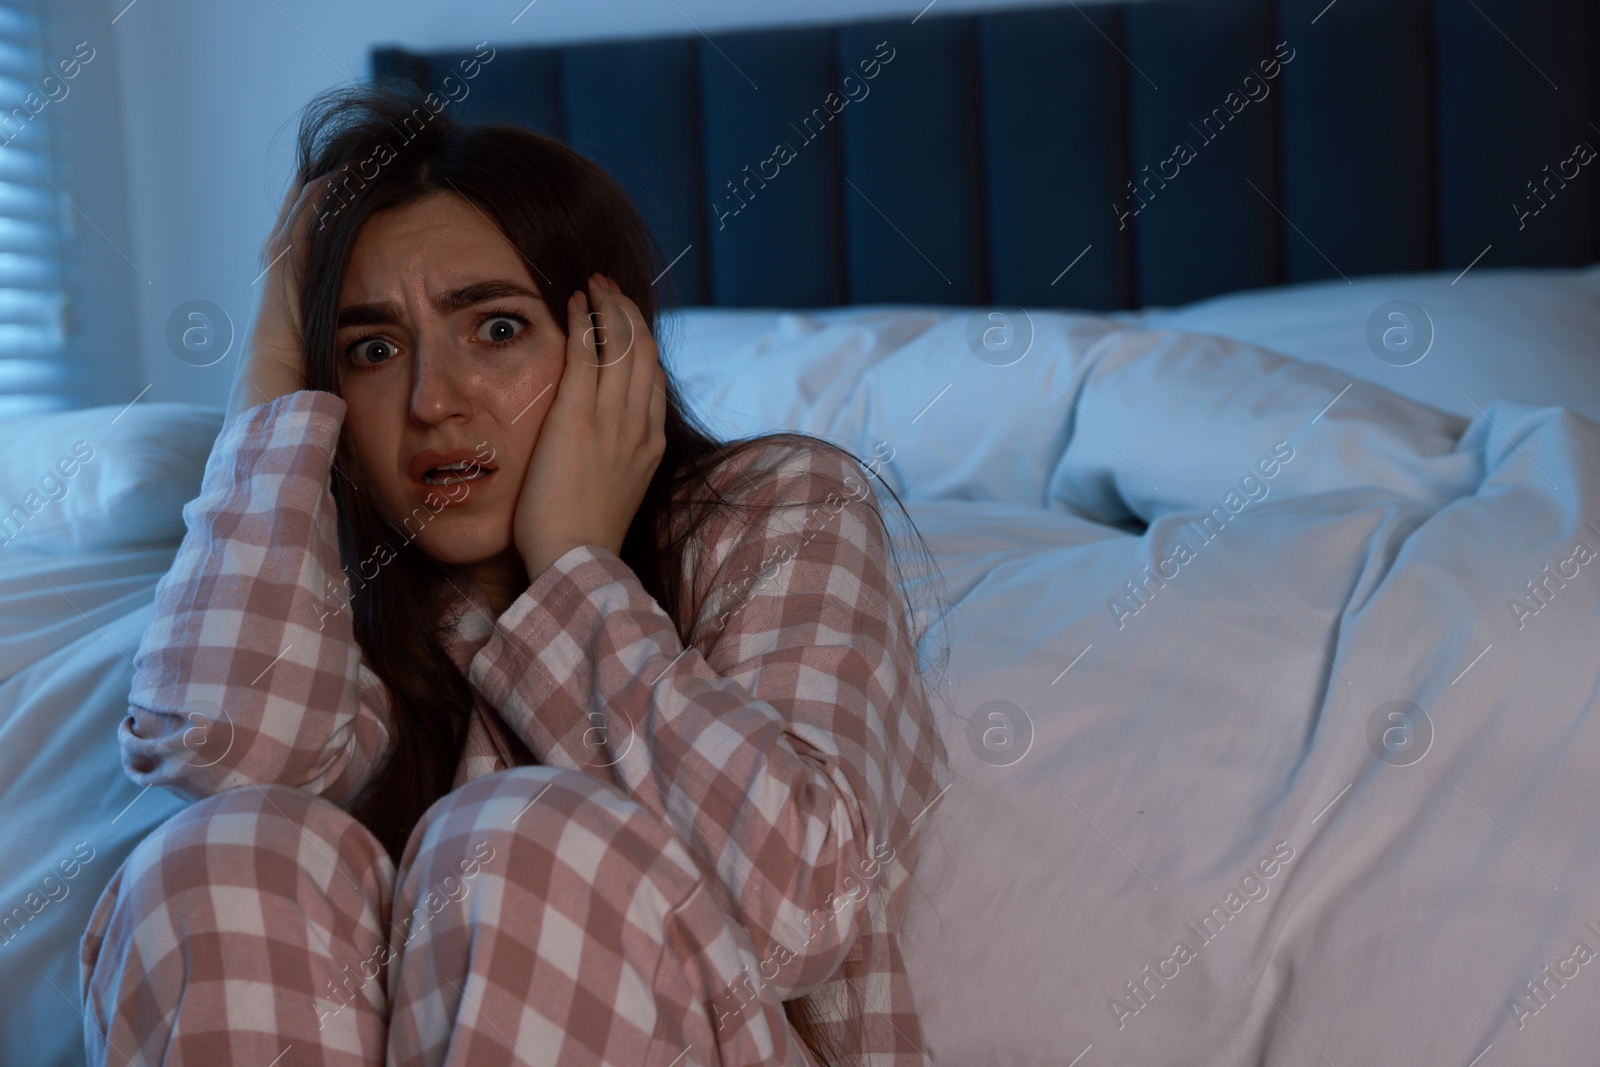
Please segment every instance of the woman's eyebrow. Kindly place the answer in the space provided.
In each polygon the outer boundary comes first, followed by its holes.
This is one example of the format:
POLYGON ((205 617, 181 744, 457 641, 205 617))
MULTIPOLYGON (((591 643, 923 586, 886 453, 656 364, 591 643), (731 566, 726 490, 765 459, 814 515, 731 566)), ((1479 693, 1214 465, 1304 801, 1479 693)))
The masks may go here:
MULTIPOLYGON (((474 282, 442 293, 433 302, 434 308, 441 314, 449 314, 489 300, 511 297, 526 297, 537 301, 542 300, 540 294, 519 283, 502 279, 491 279, 474 282)), ((348 305, 341 309, 337 317, 336 329, 358 326, 397 324, 401 322, 400 308, 391 301, 348 305)))

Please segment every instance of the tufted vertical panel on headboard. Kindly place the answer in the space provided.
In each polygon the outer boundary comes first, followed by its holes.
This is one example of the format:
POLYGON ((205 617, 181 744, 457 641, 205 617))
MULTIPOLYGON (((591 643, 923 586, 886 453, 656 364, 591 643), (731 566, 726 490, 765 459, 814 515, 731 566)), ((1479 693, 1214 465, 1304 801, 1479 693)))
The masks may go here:
POLYGON ((1304 236, 1289 225, 1285 247, 1286 281, 1305 281, 1358 274, 1426 270, 1435 266, 1437 233, 1431 193, 1435 168, 1432 20, 1431 0, 1339 0, 1338 20, 1323 14, 1328 0, 1280 0, 1278 18, 1282 36, 1296 52, 1278 80, 1283 141, 1284 215, 1304 229, 1304 236))
POLYGON ((711 212, 708 237, 710 255, 717 266, 712 303, 721 305, 750 306, 772 305, 827 306, 848 303, 840 174, 841 142, 832 113, 822 103, 838 84, 833 31, 817 29, 778 34, 756 32, 719 37, 717 44, 729 62, 717 57, 702 66, 706 173, 711 212), (752 90, 750 77, 759 77, 759 90, 752 90), (774 257, 781 259, 782 269, 772 270, 774 257))
MULTIPOLYGON (((627 187, 657 235, 673 303, 809 308, 851 303, 1012 304, 1100 309, 1175 304, 1237 289, 1385 272, 1513 265, 1572 266, 1600 258, 1600 161, 1578 163, 1580 143, 1600 151, 1600 0, 1140 0, 843 23, 549 46, 500 46, 454 110, 464 118, 512 121, 563 139, 596 160, 627 187)), ((435 90, 469 51, 378 48, 372 54, 373 75, 400 75, 435 90)))
POLYGON ((1145 75, 1130 79, 1134 161, 1131 211, 1135 214, 1139 294, 1143 303, 1163 305, 1183 303, 1216 292, 1270 285, 1282 278, 1280 217, 1273 205, 1280 201, 1278 96, 1273 93, 1254 103, 1245 92, 1243 78, 1260 72, 1258 63, 1273 60, 1277 29, 1269 0, 1210 0, 1204 3, 1135 3, 1126 8, 1130 62, 1145 75))
POLYGON ((932 292, 941 303, 988 303, 980 112, 981 89, 974 18, 952 17, 908 23, 904 20, 848 25, 839 30, 838 52, 843 66, 873 56, 881 46, 890 63, 872 84, 872 94, 843 116, 846 241, 851 303, 924 302, 932 292))
POLYGON ((997 301, 1030 306, 1057 304, 1097 308, 1124 307, 1135 301, 1131 231, 1107 207, 1126 193, 1129 158, 1127 80, 1134 75, 1118 50, 1125 51, 1122 8, 1115 4, 1005 12, 979 19, 980 57, 984 80, 983 117, 991 292, 997 301))
POLYGON ((1469 3, 1439 0, 1436 17, 1439 99, 1439 158, 1440 254, 1444 264, 1465 264, 1491 244, 1515 258, 1511 261, 1533 265, 1577 265, 1595 258, 1594 204, 1596 163, 1580 168, 1575 181, 1556 176, 1539 200, 1546 165, 1556 170, 1579 139, 1600 149, 1600 130, 1589 124, 1596 112, 1594 4, 1591 0, 1473 0, 1469 3), (1540 213, 1519 220, 1513 205, 1520 203, 1540 213))
POLYGON ((672 272, 673 291, 680 303, 709 304, 710 290, 705 235, 707 218, 701 142, 700 41, 691 37, 570 46, 562 50, 562 79, 567 143, 603 167, 629 191, 669 260, 682 253, 672 272))

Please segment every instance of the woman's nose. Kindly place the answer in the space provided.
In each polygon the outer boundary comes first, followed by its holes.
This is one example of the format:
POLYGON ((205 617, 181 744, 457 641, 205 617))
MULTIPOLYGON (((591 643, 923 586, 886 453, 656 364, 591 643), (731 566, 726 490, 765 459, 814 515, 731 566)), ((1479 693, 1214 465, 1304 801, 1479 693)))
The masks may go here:
POLYGON ((466 381, 463 377, 463 361, 452 351, 448 337, 438 332, 429 332, 418 338, 412 359, 413 371, 413 384, 410 401, 411 415, 423 423, 438 423, 454 415, 470 415, 466 381))

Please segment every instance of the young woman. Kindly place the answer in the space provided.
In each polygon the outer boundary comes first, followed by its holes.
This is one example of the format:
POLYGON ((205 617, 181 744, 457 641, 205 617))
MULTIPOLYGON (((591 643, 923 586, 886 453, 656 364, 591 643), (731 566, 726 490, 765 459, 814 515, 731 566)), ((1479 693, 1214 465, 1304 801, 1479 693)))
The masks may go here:
POLYGON ((780 434, 721 444, 691 422, 658 358, 656 282, 661 256, 628 198, 602 170, 558 142, 512 126, 458 126, 415 92, 390 85, 329 93, 312 102, 300 130, 297 180, 267 246, 259 318, 175 564, 160 584, 119 735, 129 776, 197 799, 136 847, 105 889, 80 946, 89 1063, 270 1064, 924 1064, 924 1042, 897 939, 921 832, 950 779, 869 475, 849 454, 810 435, 780 434))

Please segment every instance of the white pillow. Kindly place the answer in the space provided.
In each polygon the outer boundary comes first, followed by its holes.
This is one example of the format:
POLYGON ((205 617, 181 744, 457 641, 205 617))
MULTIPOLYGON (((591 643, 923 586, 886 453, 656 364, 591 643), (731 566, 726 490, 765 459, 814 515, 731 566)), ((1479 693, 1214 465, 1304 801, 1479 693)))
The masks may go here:
POLYGON ((1563 406, 1600 422, 1600 367, 1593 340, 1600 335, 1600 264, 1578 269, 1514 269, 1398 275, 1297 285, 1228 295, 1177 308, 1095 314, 1057 310, 884 305, 787 312, 770 309, 684 308, 664 315, 661 344, 686 400, 714 430, 732 437, 795 428, 827 438, 882 466, 884 478, 904 500, 1001 501, 1076 512, 1111 524, 1164 509, 1145 477, 1130 469, 1112 477, 1134 455, 1156 485, 1168 484, 1151 465, 1192 468, 1225 449, 1236 455, 1241 471, 1294 429, 1280 404, 1273 419, 1255 419, 1279 388, 1299 388, 1308 421, 1347 384, 1356 383, 1312 428, 1380 457, 1414 448, 1433 449, 1497 398, 1563 406), (1176 423, 1201 418, 1215 433, 1215 413, 1176 406, 1161 425, 1139 420, 1137 397, 1114 394, 1123 387, 1171 390, 1164 378, 1140 379, 1158 358, 1108 378, 1137 349, 1166 345, 1172 359, 1209 361, 1222 379, 1248 365, 1268 377, 1234 382, 1202 403, 1230 405, 1247 417, 1210 442, 1176 423), (1406 367, 1378 358, 1367 338, 1368 324, 1393 300, 1412 301, 1426 313, 1432 344, 1425 357, 1406 367), (1033 339, 1027 354, 1009 365, 974 342, 996 311, 1033 339), (1383 441, 1369 440, 1361 418, 1382 413, 1394 420, 1383 441), (1150 452, 1176 439, 1205 453, 1150 452), (1287 368, 1261 348, 1305 361, 1287 368), (1089 377, 1088 366, 1104 357, 1108 367, 1089 377))
POLYGON ((903 500, 995 501, 1047 507, 1046 487, 1072 429, 1072 403, 1092 345, 1125 324, 1096 315, 1030 309, 867 306, 803 312, 685 309, 672 313, 663 327, 663 348, 686 401, 717 434, 740 437, 781 429, 805 431, 835 442, 875 467, 903 500))
POLYGON ((1595 338, 1600 337, 1600 263, 1583 268, 1509 268, 1361 277, 1228 294, 1178 308, 1154 308, 1120 315, 1147 327, 1167 327, 1224 335, 1327 366, 1470 420, 1499 397, 1541 406, 1562 406, 1600 423, 1600 369, 1595 338), (1380 326, 1409 324, 1419 347, 1431 341, 1425 352, 1377 354, 1384 346, 1382 328, 1369 340, 1369 324, 1380 326), (1392 304, 1403 301, 1422 311, 1400 319, 1388 319, 1392 304))
POLYGON ((198 494, 209 452, 224 420, 222 410, 190 404, 151 402, 124 407, 112 406, 21 416, 0 422, 0 547, 63 553, 181 540, 185 530, 181 507, 198 494))
POLYGON ((1435 508, 1475 489, 1482 475, 1480 459, 1455 447, 1469 420, 1375 386, 1356 377, 1226 337, 1169 329, 1129 329, 1108 335, 1089 357, 1092 364, 1078 390, 1073 431, 1048 487, 1050 504, 1113 525, 1135 518, 1147 524, 1166 514, 1224 509, 1222 520, 1256 500, 1315 494, 1354 484, 1383 489, 1402 499, 1431 501, 1435 508), (1285 465, 1293 469, 1289 477, 1277 477, 1285 465), (1298 450, 1313 457, 1294 462, 1298 450), (1231 472, 1227 480, 1218 481, 1217 471, 1231 472))

